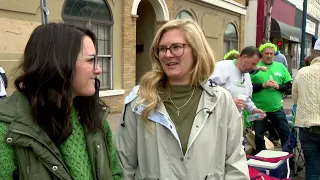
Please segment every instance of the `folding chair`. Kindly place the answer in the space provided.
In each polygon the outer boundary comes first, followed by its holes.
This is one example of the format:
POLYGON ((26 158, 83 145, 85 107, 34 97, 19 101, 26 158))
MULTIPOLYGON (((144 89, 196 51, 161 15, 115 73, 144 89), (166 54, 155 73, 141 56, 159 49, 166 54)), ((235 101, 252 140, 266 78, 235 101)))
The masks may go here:
POLYGON ((287 118, 289 126, 291 129, 291 134, 293 131, 295 138, 296 136, 296 142, 297 142, 294 148, 293 147, 294 161, 294 165, 293 174, 296 175, 297 175, 297 171, 299 166, 299 162, 302 161, 304 166, 305 164, 305 162, 301 145, 299 138, 299 127, 295 126, 294 126, 296 114, 297 105, 295 103, 292 108, 292 115, 287 115, 287 118))

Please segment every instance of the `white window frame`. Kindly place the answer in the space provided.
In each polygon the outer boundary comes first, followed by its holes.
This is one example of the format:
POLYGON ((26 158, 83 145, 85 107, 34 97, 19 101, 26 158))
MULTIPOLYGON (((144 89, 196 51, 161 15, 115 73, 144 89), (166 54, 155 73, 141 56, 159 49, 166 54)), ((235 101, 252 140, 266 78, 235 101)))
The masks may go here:
MULTIPOLYGON (((86 26, 86 28, 91 29, 92 25, 101 26, 109 26, 106 28, 110 29, 110 32, 104 32, 106 33, 110 33, 110 39, 104 39, 105 42, 106 40, 110 49, 110 50, 109 54, 100 54, 101 50, 99 53, 98 33, 97 35, 96 32, 92 32, 96 35, 97 40, 96 43, 98 52, 97 56, 101 58, 106 58, 111 61, 110 62, 106 62, 110 64, 108 68, 109 68, 109 71, 107 75, 110 80, 110 82, 108 85, 107 80, 104 82, 99 78, 101 84, 100 90, 103 91, 109 91, 114 89, 113 76, 113 15, 108 3, 104 0, 100 1, 103 2, 110 13, 111 18, 110 16, 111 21, 107 20, 105 21, 100 19, 88 18, 80 16, 79 17, 67 15, 68 14, 64 14, 64 9, 63 7, 62 13, 62 17, 65 22, 71 24, 75 24, 75 25, 80 23, 86 26)), ((101 63, 101 59, 99 59, 98 64, 100 60, 100 65, 101 63)), ((103 68, 101 65, 102 71, 103 73, 103 68)), ((65 2, 66 5, 67 0, 65 2)), ((103 52, 105 51, 104 49, 103 52)))
POLYGON ((188 11, 186 10, 181 10, 180 12, 179 10, 179 14, 178 12, 175 18, 176 19, 183 19, 185 18, 181 18, 181 13, 185 13, 189 15, 192 20, 195 20, 194 16, 188 11))
POLYGON ((228 48, 226 52, 223 53, 225 54, 231 50, 233 49, 238 50, 239 50, 239 34, 235 25, 236 24, 230 23, 229 23, 225 26, 224 33, 224 37, 223 35, 224 41, 223 40, 224 44, 224 47, 226 43, 228 47, 228 48), (232 25, 234 27, 237 37, 236 35, 236 39, 229 39, 227 38, 226 40, 225 35, 226 28, 230 25, 232 25), (231 44, 236 44, 236 48, 234 47, 230 47, 234 45, 231 44))

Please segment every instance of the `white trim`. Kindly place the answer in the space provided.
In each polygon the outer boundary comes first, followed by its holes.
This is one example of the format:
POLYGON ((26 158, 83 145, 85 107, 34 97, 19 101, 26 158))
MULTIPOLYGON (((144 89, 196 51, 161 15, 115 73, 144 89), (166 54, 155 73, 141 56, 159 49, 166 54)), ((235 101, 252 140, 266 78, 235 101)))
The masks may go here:
MULTIPOLYGON (((150 0, 151 5, 152 4, 156 14, 156 18, 158 22, 169 21, 169 11, 165 2, 165 0, 150 0)), ((132 4, 131 15, 132 16, 136 16, 138 15, 137 12, 138 7, 141 1, 142 0, 134 0, 132 4)))
POLYGON ((126 92, 125 91, 124 89, 118 89, 116 90, 110 90, 100 91, 99 93, 99 97, 104 97, 113 96, 122 95, 126 92))
POLYGON ((0 60, 0 62, 18 62, 22 60, 20 60, 0 60))
POLYGON ((200 0, 200 1, 213 5, 218 6, 218 7, 238 13, 242 15, 246 15, 246 7, 243 5, 239 3, 229 0, 200 0))

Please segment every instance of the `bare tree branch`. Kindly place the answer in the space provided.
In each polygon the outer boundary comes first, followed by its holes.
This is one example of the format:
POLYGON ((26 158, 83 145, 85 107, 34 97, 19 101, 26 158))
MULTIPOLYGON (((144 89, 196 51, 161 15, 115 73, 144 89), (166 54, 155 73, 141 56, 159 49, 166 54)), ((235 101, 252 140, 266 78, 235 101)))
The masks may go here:
POLYGON ((271 22, 271 18, 272 8, 274 4, 274 0, 267 0, 266 3, 267 13, 266 20, 265 33, 264 42, 269 42, 270 40, 270 36, 271 22))

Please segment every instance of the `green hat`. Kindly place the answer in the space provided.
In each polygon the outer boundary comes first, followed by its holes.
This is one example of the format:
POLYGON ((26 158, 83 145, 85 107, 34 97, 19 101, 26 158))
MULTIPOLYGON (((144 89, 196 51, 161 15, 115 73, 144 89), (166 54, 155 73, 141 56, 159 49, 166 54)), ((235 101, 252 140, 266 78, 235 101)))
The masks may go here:
POLYGON ((261 52, 266 48, 268 47, 273 48, 275 53, 277 52, 277 46, 276 45, 269 42, 261 45, 260 44, 259 51, 261 52))
POLYGON ((228 59, 229 56, 233 54, 239 54, 239 52, 233 49, 233 50, 230 51, 226 54, 225 55, 223 59, 224 60, 228 59))

